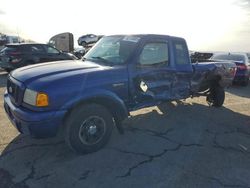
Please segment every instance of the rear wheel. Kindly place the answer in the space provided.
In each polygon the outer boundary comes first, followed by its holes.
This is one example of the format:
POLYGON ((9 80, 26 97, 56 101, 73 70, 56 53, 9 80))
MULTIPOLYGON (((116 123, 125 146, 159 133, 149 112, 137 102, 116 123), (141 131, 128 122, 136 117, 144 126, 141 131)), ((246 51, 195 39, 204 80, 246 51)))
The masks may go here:
POLYGON ((212 88, 211 87, 209 95, 207 97, 207 101, 209 105, 216 107, 221 107, 223 105, 225 98, 225 92, 223 88, 219 86, 216 86, 212 88))
POLYGON ((73 110, 71 114, 68 118, 66 125, 65 138, 66 142, 70 147, 74 151, 78 153, 83 154, 89 153, 97 151, 107 144, 110 138, 114 124, 113 117, 105 107, 101 105, 95 104, 88 104, 79 107, 73 110))

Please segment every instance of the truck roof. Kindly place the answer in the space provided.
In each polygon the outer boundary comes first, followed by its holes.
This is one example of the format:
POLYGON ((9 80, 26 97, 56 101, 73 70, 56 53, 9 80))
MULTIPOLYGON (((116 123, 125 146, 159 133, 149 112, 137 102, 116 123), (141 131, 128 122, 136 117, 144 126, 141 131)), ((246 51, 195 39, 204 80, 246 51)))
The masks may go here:
POLYGON ((136 34, 126 35, 120 34, 122 35, 108 35, 111 36, 129 36, 138 37, 143 39, 147 39, 160 38, 173 38, 181 40, 185 40, 184 38, 173 36, 168 35, 156 34, 136 34))

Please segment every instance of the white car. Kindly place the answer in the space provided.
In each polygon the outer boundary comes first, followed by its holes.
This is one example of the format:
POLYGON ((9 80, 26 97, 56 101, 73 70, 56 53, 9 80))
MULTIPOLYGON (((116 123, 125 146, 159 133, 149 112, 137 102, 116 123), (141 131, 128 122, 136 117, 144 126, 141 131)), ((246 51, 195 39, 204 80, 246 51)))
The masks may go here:
POLYGON ((95 43, 103 36, 99 36, 92 34, 86 34, 88 35, 84 35, 78 38, 78 45, 82 46, 86 46, 86 45, 95 43))

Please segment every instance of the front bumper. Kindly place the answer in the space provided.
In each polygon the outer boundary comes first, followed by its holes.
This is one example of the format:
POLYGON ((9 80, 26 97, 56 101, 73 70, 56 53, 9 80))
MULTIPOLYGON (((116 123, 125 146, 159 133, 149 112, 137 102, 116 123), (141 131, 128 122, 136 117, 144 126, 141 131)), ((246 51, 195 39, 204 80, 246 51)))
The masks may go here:
POLYGON ((58 111, 40 112, 36 112, 29 110, 26 109, 20 106, 20 107, 15 106, 11 101, 7 93, 5 93, 4 96, 4 108, 11 122, 17 129, 20 133, 25 134, 31 135, 32 137, 39 138, 46 138, 56 136, 57 133, 59 128, 63 123, 63 118, 66 113, 66 111, 62 110, 58 111))

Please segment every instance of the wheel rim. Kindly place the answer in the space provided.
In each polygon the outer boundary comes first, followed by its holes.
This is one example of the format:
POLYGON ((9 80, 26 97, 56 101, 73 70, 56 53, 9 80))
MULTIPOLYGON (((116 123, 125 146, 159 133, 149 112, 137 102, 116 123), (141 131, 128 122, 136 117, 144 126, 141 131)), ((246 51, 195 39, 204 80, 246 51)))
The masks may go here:
POLYGON ((80 127, 79 132, 79 138, 83 144, 90 145, 92 145, 98 143, 103 137, 106 131, 106 124, 104 119, 98 116, 91 116, 84 120, 80 127))

